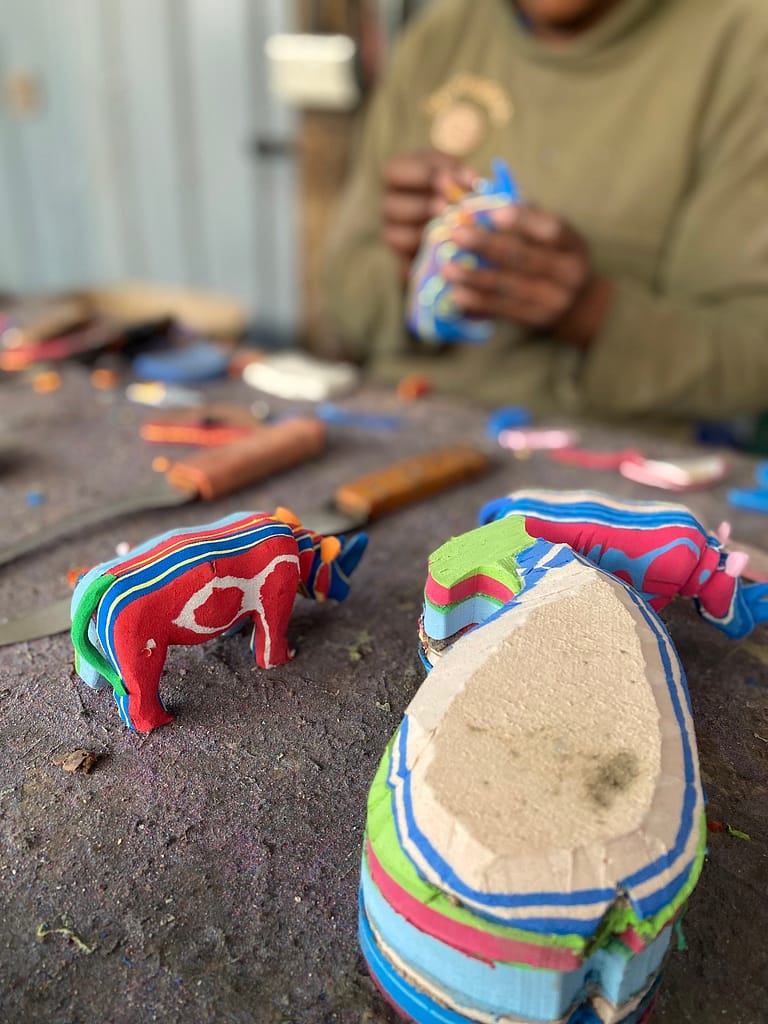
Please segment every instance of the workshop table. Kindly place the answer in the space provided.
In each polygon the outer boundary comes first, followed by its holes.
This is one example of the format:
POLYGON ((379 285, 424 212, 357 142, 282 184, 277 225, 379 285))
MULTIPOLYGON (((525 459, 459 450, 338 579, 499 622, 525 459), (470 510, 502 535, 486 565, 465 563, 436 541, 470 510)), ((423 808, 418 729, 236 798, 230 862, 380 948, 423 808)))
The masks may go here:
MULTIPOLYGON (((292 663, 265 672, 254 667, 245 634, 171 652, 160 690, 176 722, 145 737, 124 728, 108 691, 90 691, 75 676, 68 634, 0 649, 0 787, 2 914, 0 941, 0 1021, 58 1024, 313 1022, 388 1022, 395 1019, 368 978, 357 944, 357 891, 367 791, 383 749, 424 676, 417 654, 417 626, 428 555, 449 537, 473 528, 483 502, 521 486, 590 487, 629 497, 666 497, 617 476, 557 464, 540 453, 524 459, 497 448, 489 475, 376 522, 346 603, 331 608, 298 599, 288 635, 299 651, 292 663), (100 758, 91 774, 66 773, 54 760, 79 747, 100 758)), ((699 619, 691 603, 680 599, 662 613, 688 674, 710 817, 749 835, 750 839, 712 831, 706 863, 669 961, 655 1024, 758 1024, 767 1020, 768 650, 764 626, 744 641, 732 641, 699 619)), ((217 502, 142 513, 82 532, 1 570, 0 620, 67 595, 67 572, 114 556, 118 543, 134 544, 172 528, 209 522, 233 511, 290 507, 299 514, 331 496, 338 483, 402 457, 459 440, 488 445, 481 409, 434 397, 400 405, 392 392, 369 389, 345 401, 348 408, 403 415, 403 428, 386 432, 330 426, 328 454, 217 502)), ((0 544, 154 481, 151 458, 173 450, 143 443, 137 429, 150 410, 128 403, 122 391, 96 391, 83 368, 69 367, 57 391, 39 396, 23 377, 0 381, 0 428, 17 452, 2 458, 0 544)), ((751 482, 752 461, 736 455, 730 482, 684 498, 711 529, 727 516, 744 541, 766 545, 766 519, 726 507, 725 486, 751 482)), ((593 447, 616 448, 640 440, 615 428, 591 427, 582 436, 593 447)), ((237 380, 208 385, 210 399, 249 403, 259 396, 237 380)), ((651 454, 686 454, 678 443, 641 439, 651 454)))

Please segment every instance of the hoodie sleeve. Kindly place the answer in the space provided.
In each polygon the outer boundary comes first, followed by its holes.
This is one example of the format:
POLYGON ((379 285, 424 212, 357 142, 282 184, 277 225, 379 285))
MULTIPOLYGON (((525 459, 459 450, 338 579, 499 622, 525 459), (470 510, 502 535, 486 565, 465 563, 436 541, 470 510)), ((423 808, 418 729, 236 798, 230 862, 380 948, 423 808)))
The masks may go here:
POLYGON ((767 32, 742 40, 724 55, 702 120, 691 185, 667 242, 657 285, 653 289, 631 279, 616 279, 613 305, 582 366, 581 383, 586 404, 594 411, 611 414, 660 413, 680 417, 715 418, 768 409, 768 114, 768 36, 767 32))

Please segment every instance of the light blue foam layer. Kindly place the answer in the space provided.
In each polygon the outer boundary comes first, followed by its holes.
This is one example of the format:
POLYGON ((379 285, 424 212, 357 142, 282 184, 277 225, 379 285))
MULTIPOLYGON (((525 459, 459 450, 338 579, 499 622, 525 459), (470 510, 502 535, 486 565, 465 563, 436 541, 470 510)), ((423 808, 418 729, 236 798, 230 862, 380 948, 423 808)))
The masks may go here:
POLYGON ((425 633, 431 638, 437 640, 447 639, 468 626, 482 622, 499 610, 503 602, 479 595, 474 595, 443 612, 435 606, 425 601, 423 619, 425 633))
POLYGON ((372 879, 364 860, 361 876, 361 895, 367 915, 384 942, 420 975, 425 976, 459 1003, 472 1006, 489 1013, 512 1014, 538 1021, 547 1021, 561 1016, 573 1005, 584 998, 588 987, 593 991, 597 989, 612 1003, 621 1004, 630 1000, 646 987, 650 978, 658 972, 670 942, 671 928, 667 928, 647 947, 634 957, 619 943, 598 950, 576 970, 560 971, 488 962, 470 957, 417 929, 389 905, 372 879))
POLYGON ((662 966, 671 941, 672 928, 670 924, 642 951, 628 959, 620 952, 609 948, 599 949, 588 961, 593 981, 599 985, 600 990, 608 1000, 618 1005, 625 1003, 635 997, 645 986, 650 978, 658 974, 662 966))
MULTIPOLYGON (((361 949, 373 979, 401 1014, 419 1024, 472 1024, 471 1018, 439 1004, 405 980, 385 957, 377 944, 361 902, 359 910, 358 926, 361 949)), ((639 1024, 657 993, 660 978, 657 978, 649 991, 636 1009, 620 1020, 617 1024, 639 1024)), ((589 1006, 580 1006, 568 1018, 566 1024, 601 1024, 599 1017, 589 1006)))
POLYGON ((396 952, 415 974, 427 979, 456 1003, 486 1014, 521 1016, 540 1022, 547 1022, 560 1017, 583 995, 587 969, 586 964, 572 972, 526 968, 474 959, 415 928, 389 906, 371 879, 365 864, 361 879, 361 893, 366 915, 385 945, 396 952))

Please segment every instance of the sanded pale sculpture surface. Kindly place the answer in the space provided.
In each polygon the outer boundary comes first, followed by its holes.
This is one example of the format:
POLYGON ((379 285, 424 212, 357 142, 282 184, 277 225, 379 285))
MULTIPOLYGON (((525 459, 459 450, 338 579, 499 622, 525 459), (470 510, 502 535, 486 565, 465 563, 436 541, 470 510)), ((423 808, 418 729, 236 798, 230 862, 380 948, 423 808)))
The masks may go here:
POLYGON ((419 830, 426 829, 436 855, 461 866, 462 882, 481 891, 550 891, 613 885, 679 844, 678 854, 694 856, 699 831, 693 825, 703 806, 699 792, 695 812, 681 837, 681 818, 689 786, 698 791, 695 744, 679 663, 662 628, 626 586, 574 556, 566 555, 566 563, 550 567, 502 613, 459 639, 438 661, 407 710, 407 792, 419 830))
MULTIPOLYGON (((659 714, 653 690, 645 680, 645 661, 632 616, 608 582, 599 578, 585 581, 573 595, 562 595, 556 605, 557 626, 554 630, 550 606, 535 608, 518 628, 493 644, 485 661, 466 678, 461 691, 446 710, 432 744, 433 756, 423 779, 445 811, 461 826, 495 853, 507 856, 565 845, 582 844, 637 829, 653 797, 660 764, 659 714)), ((445 675, 462 675, 462 652, 458 647, 435 667, 435 688, 445 675)), ((492 643, 478 634, 478 643, 492 643)))

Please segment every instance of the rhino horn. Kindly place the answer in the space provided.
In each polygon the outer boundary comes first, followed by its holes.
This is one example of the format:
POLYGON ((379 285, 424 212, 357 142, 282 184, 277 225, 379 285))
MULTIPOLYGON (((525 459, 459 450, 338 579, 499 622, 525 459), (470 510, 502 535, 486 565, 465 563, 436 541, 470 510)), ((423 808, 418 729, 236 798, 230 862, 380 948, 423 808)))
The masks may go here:
POLYGON ((366 548, 368 541, 368 536, 364 533, 359 533, 346 543, 338 556, 337 563, 342 571, 348 576, 352 573, 357 566, 366 548))

